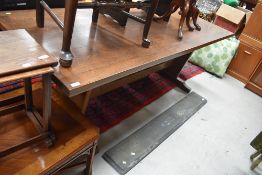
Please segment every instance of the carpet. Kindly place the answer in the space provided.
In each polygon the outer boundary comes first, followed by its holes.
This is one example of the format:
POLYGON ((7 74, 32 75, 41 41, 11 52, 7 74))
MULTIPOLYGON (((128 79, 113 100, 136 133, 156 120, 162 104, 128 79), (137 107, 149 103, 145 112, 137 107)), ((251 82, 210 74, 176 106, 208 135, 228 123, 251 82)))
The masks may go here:
MULTIPOLYGON (((86 111, 86 115, 94 124, 100 128, 100 132, 102 133, 116 125, 144 107, 160 97, 175 87, 176 85, 172 82, 156 73, 152 73, 147 77, 122 87, 110 92, 94 98, 90 99, 88 107, 86 111)), ((179 76, 181 79, 186 80, 191 78, 203 72, 203 69, 190 63, 187 63, 182 70, 179 76)))

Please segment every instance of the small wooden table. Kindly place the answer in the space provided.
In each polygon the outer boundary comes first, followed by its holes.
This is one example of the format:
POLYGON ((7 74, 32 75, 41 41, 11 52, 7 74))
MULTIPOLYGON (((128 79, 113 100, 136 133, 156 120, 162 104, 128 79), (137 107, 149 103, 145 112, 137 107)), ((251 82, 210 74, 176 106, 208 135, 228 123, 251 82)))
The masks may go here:
MULTIPOLYGON (((29 118, 30 118, 39 132, 39 134, 26 140, 21 141, 21 143, 15 145, 11 145, 0 152, 0 158, 44 139, 49 147, 53 144, 54 136, 51 131, 50 125, 51 109, 51 76, 54 71, 53 66, 57 65, 57 60, 46 53, 25 30, 15 30, 13 31, 8 31, 0 32, 0 56, 1 60, 0 69, 0 84, 10 82, 22 79, 24 80, 24 94, 5 99, 0 94, 0 114, 1 118, 7 117, 6 114, 13 113, 17 111, 24 110, 29 118), (40 115, 34 106, 33 101, 32 91, 31 78, 36 76, 42 76, 43 92, 43 102, 42 115, 40 115)), ((5 127, 5 123, 1 123, 1 128, 5 127)))
MULTIPOLYGON (((52 99, 52 117, 51 124, 57 137, 55 145, 48 149, 42 142, 33 145, 0 159, 0 175, 7 175, 17 174, 22 175, 28 175, 32 174, 36 175, 40 174, 44 175, 49 174, 59 174, 68 173, 75 174, 75 168, 83 170, 88 174, 91 175, 92 169, 92 164, 95 152, 97 141, 99 134, 99 130, 81 114, 77 107, 65 97, 55 91, 53 92, 52 99)), ((37 132, 30 121, 22 111, 7 115, 9 116, 0 118, 0 123, 5 125, 1 126, 0 135, 0 149, 4 148, 10 144, 10 139, 13 142, 17 142, 31 137, 37 134, 37 132), (8 128, 8 132, 4 131, 8 128)), ((34 99, 35 101, 36 108, 41 108, 41 104, 42 90, 38 88, 36 88, 34 99)), ((5 95, 6 96, 11 95, 14 93, 22 93, 20 89, 5 95)))
MULTIPOLYGON (((99 95, 118 87, 144 77, 153 72, 160 72, 172 78, 183 90, 190 91, 180 80, 179 82, 177 78, 181 70, 193 51, 207 45, 229 37, 234 34, 205 21, 199 18, 199 24, 203 30, 191 32, 184 29, 184 37, 182 41, 178 41, 175 35, 177 33, 180 16, 177 14, 173 14, 168 23, 160 21, 152 23, 150 31, 151 45, 148 49, 140 47, 139 39, 143 28, 143 25, 129 19, 124 29, 116 23, 104 16, 100 15, 98 23, 94 25, 89 17, 93 14, 91 10, 82 9, 77 12, 74 36, 72 40, 72 51, 75 56, 75 60, 70 68, 58 67, 55 71, 53 79, 57 84, 59 88, 77 104, 84 113, 88 104, 88 98, 99 95)), ((8 30, 22 27, 26 28, 35 39, 49 52, 53 54, 58 55, 60 51, 60 46, 62 42, 62 33, 50 17, 46 16, 46 27, 42 29, 37 28, 34 20, 35 10, 27 10, 25 11, 15 11, 8 15, 4 12, 0 12, 0 25, 3 29, 8 30)), ((55 12, 62 19, 64 15, 64 9, 56 9, 55 12)), ((131 11, 137 16, 141 15, 139 11, 131 11)))

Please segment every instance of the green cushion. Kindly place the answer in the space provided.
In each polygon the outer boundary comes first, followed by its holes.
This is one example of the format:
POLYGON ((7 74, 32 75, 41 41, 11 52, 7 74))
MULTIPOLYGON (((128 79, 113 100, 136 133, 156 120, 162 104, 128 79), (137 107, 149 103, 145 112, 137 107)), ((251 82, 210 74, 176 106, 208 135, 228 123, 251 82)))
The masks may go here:
POLYGON ((229 64, 234 56, 239 45, 239 41, 234 37, 229 38, 210 45, 203 48, 197 50, 193 52, 190 58, 190 62, 194 64, 198 65, 203 68, 207 71, 212 73, 220 77, 223 77, 229 64))
POLYGON ((224 3, 232 7, 237 7, 239 5, 239 1, 237 0, 224 0, 224 3))

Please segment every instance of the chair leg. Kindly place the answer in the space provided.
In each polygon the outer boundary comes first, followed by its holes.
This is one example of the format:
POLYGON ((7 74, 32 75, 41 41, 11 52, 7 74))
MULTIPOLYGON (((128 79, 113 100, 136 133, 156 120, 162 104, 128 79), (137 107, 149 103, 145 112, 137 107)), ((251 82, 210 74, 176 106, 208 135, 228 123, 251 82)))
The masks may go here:
POLYGON ((262 155, 260 155, 252 164, 250 168, 252 170, 254 170, 262 161, 262 155))
POLYGON ((75 20, 76 12, 77 8, 78 0, 66 0, 65 3, 65 8, 64 23, 63 40, 62 49, 59 56, 60 58, 59 63, 60 61, 61 66, 66 67, 70 67, 72 63, 73 57, 73 55, 70 50, 71 42, 73 31, 75 20))
POLYGON ((44 9, 40 2, 42 0, 36 0, 36 21, 37 25, 39 28, 43 28, 44 26, 44 9))
POLYGON ((148 11, 145 24, 143 34, 143 39, 142 46, 146 48, 148 48, 150 45, 150 40, 148 39, 148 35, 150 28, 153 18, 155 12, 158 5, 159 0, 152 0, 151 2, 151 6, 148 11))

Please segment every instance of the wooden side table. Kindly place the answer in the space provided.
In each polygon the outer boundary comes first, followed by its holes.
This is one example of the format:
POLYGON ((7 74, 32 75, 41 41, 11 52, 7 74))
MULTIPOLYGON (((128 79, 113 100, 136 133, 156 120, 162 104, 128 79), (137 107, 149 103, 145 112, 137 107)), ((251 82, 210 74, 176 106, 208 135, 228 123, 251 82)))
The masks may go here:
MULTIPOLYGON (((56 65, 57 63, 56 59, 48 55, 34 40, 25 30, 16 30, 12 31, 0 32, 0 51, 1 55, 0 74, 0 83, 10 82, 22 79, 24 80, 24 94, 4 99, 4 98, 0 96, 0 116, 3 118, 8 117, 5 115, 19 111, 24 110, 29 118, 32 120, 39 133, 33 137, 24 140, 17 144, 6 147, 0 152, 0 158, 40 141, 44 139, 49 147, 53 144, 54 136, 51 131, 50 123, 51 111, 51 76, 54 71, 52 67, 56 65), (43 92, 42 115, 38 112, 34 106, 33 101, 31 79, 36 76, 42 76, 43 92)), ((0 127, 4 129, 4 126, 0 127)))
MULTIPOLYGON (((33 174, 38 175, 65 174, 70 173, 74 175, 76 171, 82 170, 88 175, 92 174, 92 165, 99 134, 99 129, 92 124, 88 119, 84 117, 75 105, 66 97, 55 91, 52 94, 52 117, 51 124, 57 137, 54 146, 47 148, 46 145, 40 142, 7 156, 0 158, 0 170, 1 174, 10 175, 16 174, 23 175, 33 174)), ((21 112, 15 112, 17 113, 8 114, 8 116, 0 118, 0 123, 7 123, 0 131, 0 147, 4 147, 11 137, 13 141, 18 141, 36 134, 38 133, 33 126, 32 122, 26 117, 25 113, 21 112), (13 129, 9 132, 4 132, 4 130, 12 127, 13 129), (12 118, 12 122, 8 122, 10 118, 12 118)), ((34 100, 36 108, 41 108, 41 97, 43 96, 43 92, 40 88, 34 91, 34 100)), ((16 90, 16 93, 21 93, 20 90, 16 90)))

